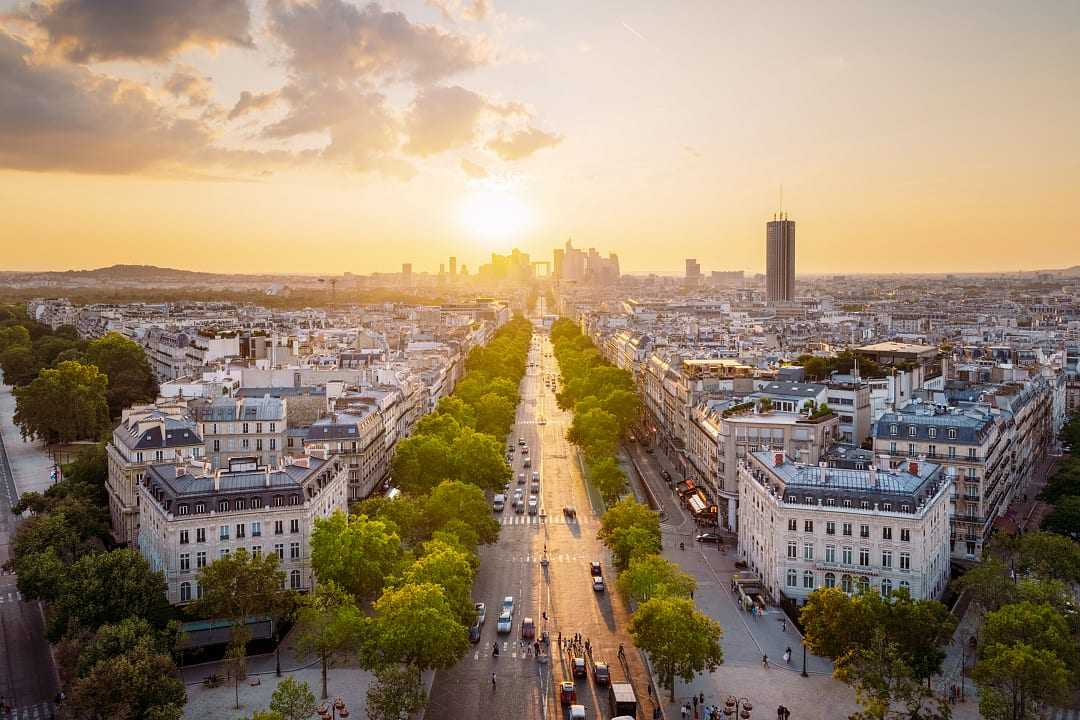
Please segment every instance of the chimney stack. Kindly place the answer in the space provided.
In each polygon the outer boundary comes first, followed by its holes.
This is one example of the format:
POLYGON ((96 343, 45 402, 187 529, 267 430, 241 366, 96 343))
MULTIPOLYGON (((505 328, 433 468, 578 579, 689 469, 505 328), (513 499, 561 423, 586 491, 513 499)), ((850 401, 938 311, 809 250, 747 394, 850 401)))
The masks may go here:
POLYGON ((910 460, 908 466, 908 470, 911 475, 918 476, 919 474, 919 469, 920 465, 918 460, 910 460))
POLYGON ((778 467, 782 465, 784 461, 784 453, 781 451, 775 451, 774 454, 774 466, 778 467))

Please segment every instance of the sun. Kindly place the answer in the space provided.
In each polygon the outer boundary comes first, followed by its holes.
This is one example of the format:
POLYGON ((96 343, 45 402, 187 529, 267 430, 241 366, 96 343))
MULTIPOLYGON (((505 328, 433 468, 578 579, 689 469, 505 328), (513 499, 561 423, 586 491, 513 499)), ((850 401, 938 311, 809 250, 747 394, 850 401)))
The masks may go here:
POLYGON ((462 200, 459 209, 460 220, 469 233, 489 244, 511 240, 521 235, 532 223, 532 214, 530 208, 508 184, 486 180, 472 188, 462 200))

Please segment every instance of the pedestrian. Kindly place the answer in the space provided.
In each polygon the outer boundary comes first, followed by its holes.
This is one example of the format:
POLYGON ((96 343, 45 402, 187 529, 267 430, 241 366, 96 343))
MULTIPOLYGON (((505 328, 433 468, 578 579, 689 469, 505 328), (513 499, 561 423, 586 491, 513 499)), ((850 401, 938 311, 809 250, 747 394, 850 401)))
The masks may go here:
POLYGON ((704 697, 704 693, 700 691, 699 696, 699 702, 703 707, 705 702, 704 697))
POLYGON ((777 720, 784 720, 784 711, 785 709, 783 705, 779 705, 777 709, 777 720))
POLYGON ((694 598, 694 592, 692 588, 690 591, 690 597, 692 601, 694 598))
POLYGON ((683 720, 687 720, 689 713, 689 707, 685 703, 680 707, 681 717, 683 720))
POLYGON ((763 654, 762 659, 762 665, 764 669, 768 669, 769 667, 767 654, 763 654))
POLYGON ((785 663, 790 664, 792 652, 790 646, 785 649, 784 657, 785 663))
POLYGON ((784 720, 788 720, 790 717, 790 709, 789 709, 785 706, 783 707, 784 713, 784 720))
POLYGON ((786 632, 786 617, 785 617, 781 619, 781 626, 782 632, 786 632))
POLYGON ((534 643, 534 651, 537 656, 539 656, 540 652, 539 653, 540 648, 539 643, 540 642, 536 641, 534 643))
POLYGON ((693 714, 695 718, 697 716, 698 700, 698 699, 696 695, 692 696, 693 714))
POLYGON ((494 671, 491 676, 492 685, 493 687, 493 691, 496 687, 496 674, 494 671))
POLYGON ((562 647, 562 642, 561 631, 559 631, 558 634, 558 642, 562 647))

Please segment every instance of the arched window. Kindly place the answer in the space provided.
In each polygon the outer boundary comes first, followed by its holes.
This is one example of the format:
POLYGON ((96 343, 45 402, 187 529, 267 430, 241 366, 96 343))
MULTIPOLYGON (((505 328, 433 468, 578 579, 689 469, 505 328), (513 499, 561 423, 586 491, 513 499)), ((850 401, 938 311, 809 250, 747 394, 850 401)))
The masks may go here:
POLYGON ((859 578, 858 583, 860 593, 863 593, 869 591, 870 585, 870 581, 868 577, 863 576, 859 578))
POLYGON ((824 574, 824 583, 826 588, 834 588, 836 584, 836 578, 834 573, 829 572, 824 574))
POLYGON ((888 578, 882 578, 880 585, 880 592, 883 597, 887 598, 891 595, 892 591, 892 580, 888 578))
POLYGON ((301 574, 299 570, 292 570, 290 574, 290 587, 295 590, 301 588, 301 574))
POLYGON ((851 594, 853 591, 853 584, 851 575, 844 574, 841 578, 841 589, 846 593, 851 594))
POLYGON ((803 589, 813 590, 815 586, 815 577, 812 571, 806 570, 803 574, 803 589))
POLYGON ((787 586, 792 587, 797 587, 797 571, 793 569, 789 569, 787 572, 786 581, 787 586))
POLYGON ((180 602, 185 603, 191 601, 191 584, 185 581, 180 584, 180 602))

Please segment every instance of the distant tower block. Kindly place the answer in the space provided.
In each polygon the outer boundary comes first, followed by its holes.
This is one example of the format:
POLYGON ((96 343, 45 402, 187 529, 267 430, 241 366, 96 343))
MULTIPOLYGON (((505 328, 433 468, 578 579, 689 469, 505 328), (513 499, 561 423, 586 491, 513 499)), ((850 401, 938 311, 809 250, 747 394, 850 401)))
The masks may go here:
POLYGON ((788 219, 786 215, 781 215, 767 223, 767 237, 766 241, 767 261, 766 283, 767 287, 767 300, 771 303, 792 301, 794 296, 795 260, 795 222, 788 219))

